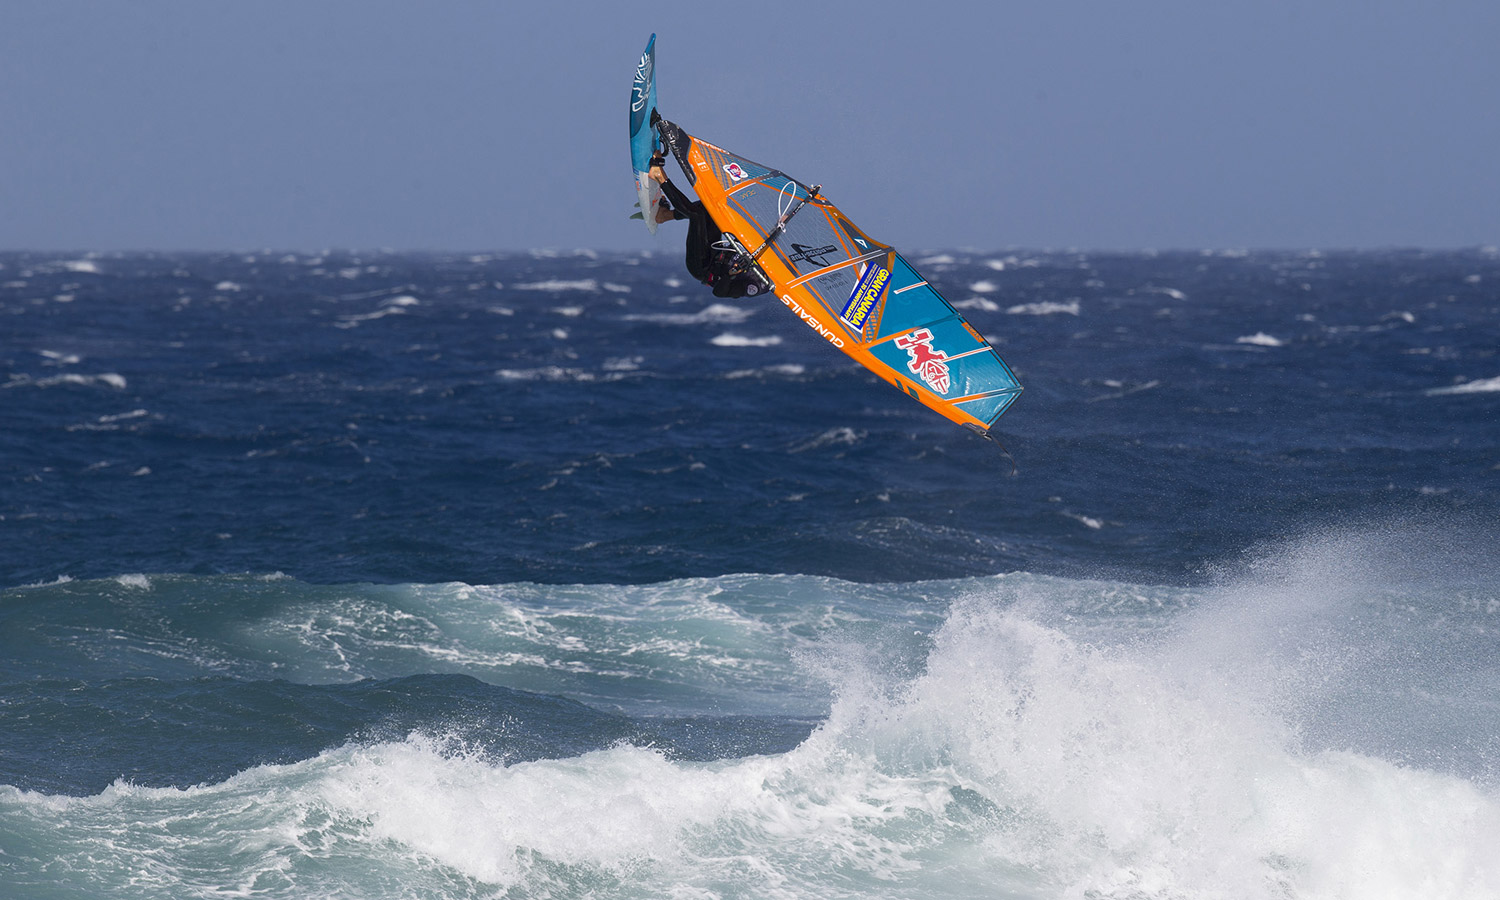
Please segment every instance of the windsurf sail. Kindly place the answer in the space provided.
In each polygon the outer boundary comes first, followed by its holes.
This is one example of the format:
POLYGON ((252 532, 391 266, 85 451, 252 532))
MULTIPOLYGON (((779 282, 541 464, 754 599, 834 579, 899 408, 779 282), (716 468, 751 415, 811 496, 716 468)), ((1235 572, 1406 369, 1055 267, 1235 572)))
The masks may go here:
POLYGON ((1023 390, 1013 372, 984 337, 951 306, 903 256, 860 230, 819 191, 781 172, 687 134, 671 122, 659 120, 659 132, 717 226, 746 249, 743 265, 756 267, 774 287, 778 300, 823 338, 890 383, 952 421, 985 436, 1023 390))
POLYGON ((653 114, 656 110, 655 56, 654 45, 656 35, 652 34, 636 68, 630 103, 630 139, 632 162, 640 208, 639 216, 643 219, 649 231, 654 234, 657 229, 655 210, 661 194, 660 186, 648 176, 650 160, 658 150, 656 132, 652 125, 653 114))

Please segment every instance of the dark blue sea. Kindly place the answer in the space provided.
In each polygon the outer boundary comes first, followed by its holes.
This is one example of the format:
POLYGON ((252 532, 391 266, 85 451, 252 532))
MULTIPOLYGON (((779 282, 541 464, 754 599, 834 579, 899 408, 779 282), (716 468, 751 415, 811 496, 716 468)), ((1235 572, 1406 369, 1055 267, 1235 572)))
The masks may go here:
POLYGON ((1081 898, 1500 898, 1500 251, 1103 254, 951 251, 908 256, 1010 363, 1026 389, 995 431, 1009 454, 928 411, 836 352, 774 300, 719 301, 685 276, 675 246, 654 254, 0 254, 0 896, 7 898, 1081 898))

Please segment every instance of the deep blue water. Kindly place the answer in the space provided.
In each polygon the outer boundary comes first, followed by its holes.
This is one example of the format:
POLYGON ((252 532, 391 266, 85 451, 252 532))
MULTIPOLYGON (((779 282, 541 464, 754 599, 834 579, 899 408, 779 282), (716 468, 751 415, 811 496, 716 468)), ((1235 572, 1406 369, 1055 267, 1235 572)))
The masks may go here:
POLYGON ((861 370, 771 300, 717 301, 683 274, 676 255, 0 254, 0 884, 6 896, 530 897, 1233 897, 1500 896, 1500 528, 1500 253, 1463 252, 1078 254, 949 252, 912 258, 998 349, 1027 389, 997 429, 1015 462, 861 370))

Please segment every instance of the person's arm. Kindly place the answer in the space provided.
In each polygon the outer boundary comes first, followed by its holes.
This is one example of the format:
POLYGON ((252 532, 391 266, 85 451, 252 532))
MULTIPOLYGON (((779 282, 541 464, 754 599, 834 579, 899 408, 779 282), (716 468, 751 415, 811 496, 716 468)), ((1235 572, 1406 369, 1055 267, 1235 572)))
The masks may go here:
POLYGON ((685 215, 689 213, 690 209, 696 206, 697 201, 691 200, 673 184, 670 180, 663 177, 660 181, 663 191, 674 208, 685 215))

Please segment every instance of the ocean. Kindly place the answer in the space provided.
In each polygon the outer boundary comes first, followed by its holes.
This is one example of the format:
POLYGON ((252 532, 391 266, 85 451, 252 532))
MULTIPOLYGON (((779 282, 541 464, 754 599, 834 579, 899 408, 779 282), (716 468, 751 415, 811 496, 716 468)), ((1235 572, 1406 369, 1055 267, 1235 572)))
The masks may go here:
POLYGON ((1078 253, 949 251, 908 256, 995 346, 1027 389, 995 429, 1009 456, 875 379, 769 299, 717 300, 685 275, 674 243, 661 252, 90 254, 0 253, 0 896, 7 898, 1080 898, 1500 898, 1500 251, 1078 253))

